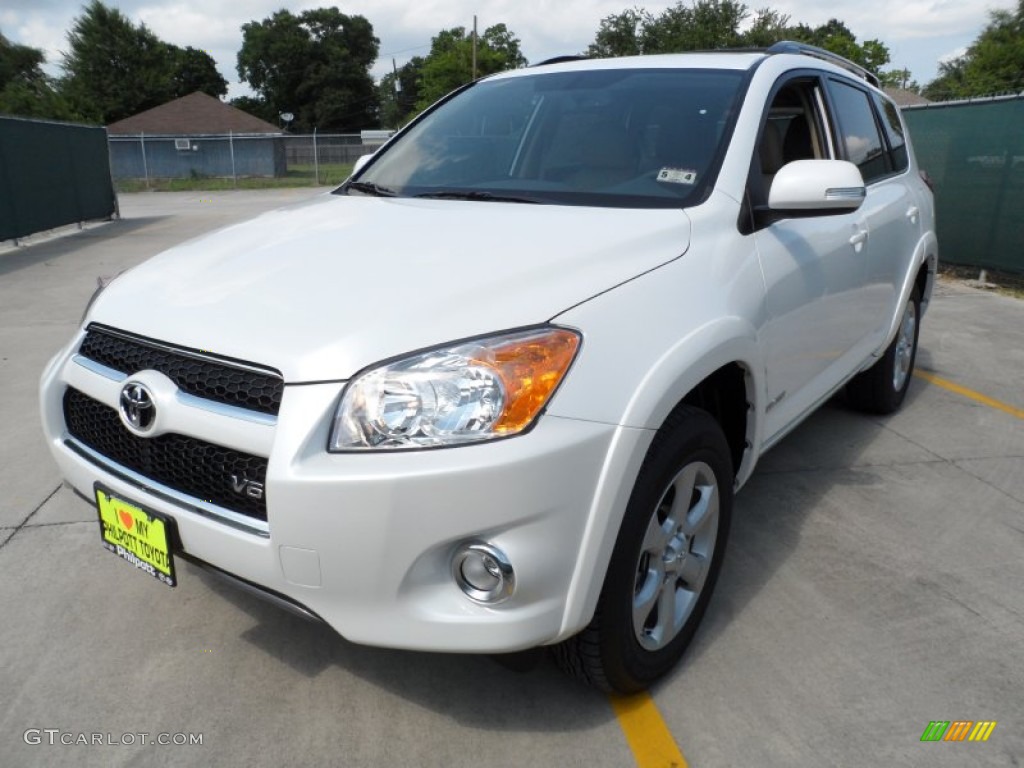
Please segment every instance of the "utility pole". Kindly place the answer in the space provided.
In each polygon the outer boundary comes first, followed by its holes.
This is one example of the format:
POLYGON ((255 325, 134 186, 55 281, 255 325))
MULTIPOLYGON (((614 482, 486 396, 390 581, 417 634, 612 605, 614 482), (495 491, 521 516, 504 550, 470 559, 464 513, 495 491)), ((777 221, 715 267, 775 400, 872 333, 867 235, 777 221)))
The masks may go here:
POLYGON ((402 90, 402 84, 399 75, 395 58, 393 58, 392 62, 394 78, 393 83, 393 94, 395 105, 394 115, 396 115, 394 127, 396 130, 400 125, 401 121, 401 117, 404 113, 402 106, 403 99, 402 90))
POLYGON ((473 21, 472 46, 472 80, 477 79, 477 16, 474 14, 473 21))

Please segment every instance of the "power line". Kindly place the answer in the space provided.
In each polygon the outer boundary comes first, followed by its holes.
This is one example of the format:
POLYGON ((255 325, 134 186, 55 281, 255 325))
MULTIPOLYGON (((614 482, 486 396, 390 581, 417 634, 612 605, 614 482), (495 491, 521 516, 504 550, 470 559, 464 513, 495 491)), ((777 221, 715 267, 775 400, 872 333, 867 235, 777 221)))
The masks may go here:
POLYGON ((384 58, 407 52, 417 50, 419 50, 431 47, 432 43, 427 43, 427 44, 415 46, 404 49, 378 54, 379 58, 384 58))

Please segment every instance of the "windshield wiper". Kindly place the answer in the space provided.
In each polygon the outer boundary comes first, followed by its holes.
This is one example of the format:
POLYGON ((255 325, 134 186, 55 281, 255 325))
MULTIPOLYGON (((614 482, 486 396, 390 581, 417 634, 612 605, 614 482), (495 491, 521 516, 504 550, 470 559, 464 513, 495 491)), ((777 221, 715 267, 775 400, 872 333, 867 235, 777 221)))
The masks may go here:
POLYGON ((346 190, 351 189, 364 194, 381 197, 395 197, 397 193, 389 188, 377 184, 373 182, 353 181, 346 184, 346 190))
POLYGON ((440 191, 425 193, 414 195, 418 198, 463 200, 497 202, 505 202, 539 204, 540 200, 526 197, 497 195, 490 192, 479 190, 442 190, 440 191))

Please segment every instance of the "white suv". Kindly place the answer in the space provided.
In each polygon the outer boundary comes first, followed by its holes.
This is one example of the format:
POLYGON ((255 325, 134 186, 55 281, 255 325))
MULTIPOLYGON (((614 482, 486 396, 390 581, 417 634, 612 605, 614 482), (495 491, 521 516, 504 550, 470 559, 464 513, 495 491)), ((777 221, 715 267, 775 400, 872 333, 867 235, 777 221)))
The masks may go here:
POLYGON ((563 666, 604 689, 640 690, 671 668, 695 633, 722 565, 734 492, 750 477, 759 456, 842 387, 854 406, 882 413, 898 408, 907 388, 937 260, 932 194, 922 181, 899 113, 868 74, 842 59, 793 43, 767 50, 552 62, 479 80, 441 101, 392 139, 335 192, 173 248, 117 279, 92 301, 79 331, 42 375, 42 417, 50 447, 66 479, 97 506, 103 545, 138 568, 173 586, 176 560, 188 560, 328 624, 355 643, 449 652, 504 652, 551 644, 563 666))

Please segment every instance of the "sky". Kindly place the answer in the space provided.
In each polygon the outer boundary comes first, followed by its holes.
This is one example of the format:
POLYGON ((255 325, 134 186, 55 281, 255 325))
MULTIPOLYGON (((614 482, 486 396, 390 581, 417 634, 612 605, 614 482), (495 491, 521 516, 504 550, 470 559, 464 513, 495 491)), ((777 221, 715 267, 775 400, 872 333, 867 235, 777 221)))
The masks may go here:
MULTIPOLYGON (((393 57, 399 66, 413 56, 429 53, 431 37, 441 30, 457 26, 471 27, 476 13, 479 31, 502 21, 519 37, 524 55, 533 63, 558 55, 582 52, 591 42, 602 18, 637 5, 655 14, 677 2, 645 2, 633 0, 395 0, 353 0, 337 6, 345 14, 361 14, 371 22, 380 41, 380 57, 371 72, 377 79, 390 69, 393 57)), ((939 61, 963 52, 988 22, 990 9, 1015 9, 1017 0, 833 0, 825 4, 818 0, 747 0, 750 8, 769 6, 791 17, 791 23, 821 24, 834 17, 844 22, 860 40, 877 38, 888 46, 892 59, 887 68, 907 68, 922 86, 935 77, 939 61)), ((296 13, 306 9, 328 6, 329 2, 313 0, 286 3, 275 0, 105 0, 137 23, 143 22, 164 41, 183 47, 189 45, 209 52, 229 84, 229 98, 250 93, 246 84, 238 82, 236 55, 242 41, 241 26, 248 21, 265 19, 283 6, 296 13)), ((12 41, 42 49, 47 56, 47 72, 60 74, 61 51, 66 49, 66 33, 86 0, 2 0, 0 7, 0 32, 12 41)))

